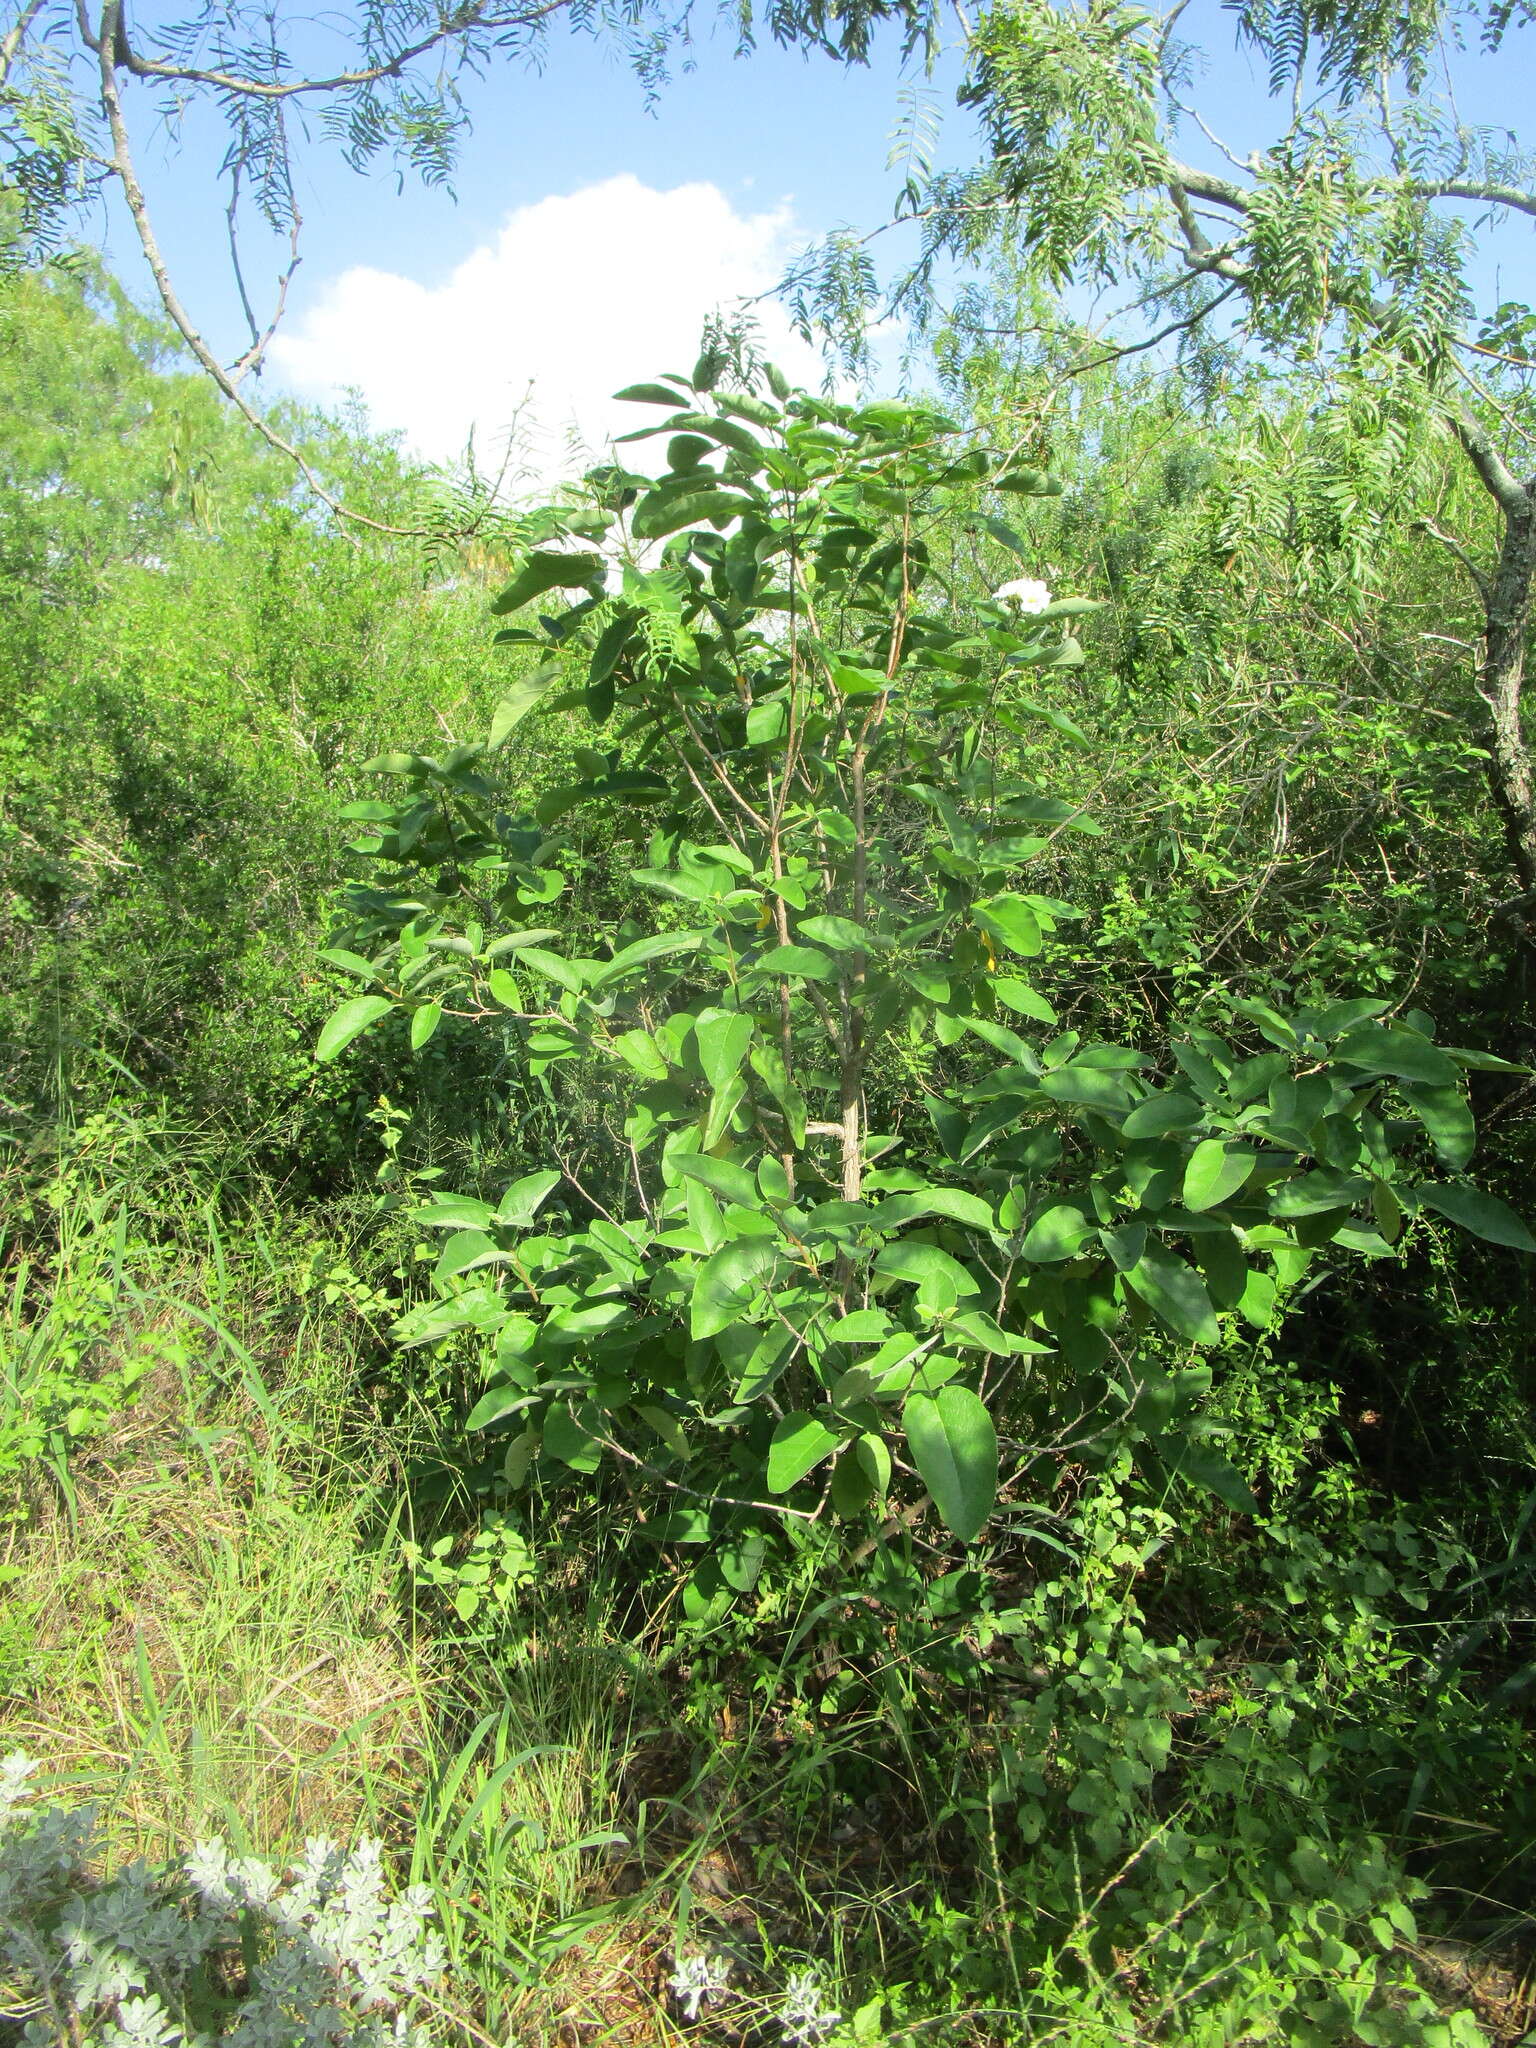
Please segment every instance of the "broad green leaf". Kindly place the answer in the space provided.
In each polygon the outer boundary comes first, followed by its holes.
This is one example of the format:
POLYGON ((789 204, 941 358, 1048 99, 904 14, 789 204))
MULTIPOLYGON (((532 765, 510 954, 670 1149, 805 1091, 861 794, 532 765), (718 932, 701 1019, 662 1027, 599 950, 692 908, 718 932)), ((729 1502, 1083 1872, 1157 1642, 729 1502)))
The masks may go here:
POLYGON ((957 1299, 965 1299, 979 1293, 978 1283, 962 1264, 937 1246, 913 1241, 902 1241, 883 1248, 876 1257, 874 1268, 880 1275, 914 1283, 921 1286, 943 1281, 953 1287, 957 1299))
POLYGON ((992 979, 991 986, 998 1000, 1016 1013, 1054 1027, 1058 1021, 1057 1013, 1048 1001, 1028 984, 1015 977, 1000 975, 992 979))
POLYGON ((410 1044, 413 1051, 419 1050, 431 1039, 441 1021, 443 1013, 441 1005, 435 1002, 428 1002, 412 1014, 410 1029, 410 1044))
POLYGON ((903 1421, 914 1462, 946 1525, 961 1542, 973 1542, 983 1529, 995 1501, 998 1477, 998 1441, 992 1420, 978 1395, 964 1386, 949 1384, 934 1394, 914 1394, 903 1404, 903 1421))
POLYGON ((1335 1062, 1372 1074, 1419 1082, 1435 1087, 1452 1087, 1458 1083, 1461 1071, 1453 1060, 1418 1032, 1404 1028, 1388 1028, 1370 1023, 1349 1032, 1334 1047, 1335 1062))
POLYGON ((794 976, 818 980, 828 978, 836 972, 834 963, 826 954, 810 946, 789 944, 773 947, 754 963, 754 970, 787 977, 794 976))
POLYGON ((488 960, 495 959, 505 952, 543 945, 547 941, 560 936, 558 929, 546 927, 518 929, 501 935, 485 949, 484 957, 488 960))
POLYGON ((1464 1230, 1486 1241, 1524 1252, 1536 1252, 1536 1239, 1516 1213, 1499 1199, 1465 1183, 1430 1183, 1416 1189, 1420 1203, 1437 1211, 1464 1230))
POLYGON ((1246 1480, 1227 1456, 1210 1444, 1191 1440, 1176 1444, 1164 1440, 1159 1442, 1158 1448, 1166 1464, 1181 1476, 1206 1489, 1237 1513, 1257 1513, 1259 1504, 1246 1480))
POLYGON ((718 1090, 739 1074, 753 1037, 754 1023, 750 1013, 732 1010, 710 1009, 700 1013, 695 1021, 694 1036, 701 1068, 712 1089, 718 1090))
POLYGON ((475 1432, 486 1429, 529 1406, 537 1397, 511 1384, 503 1383, 488 1390, 472 1408, 463 1425, 467 1431, 475 1432))
POLYGON ((890 1452, 883 1438, 870 1432, 859 1437, 854 1444, 855 1456, 869 1478, 878 1499, 883 1500, 889 1491, 892 1466, 890 1452))
POLYGON ((686 1459, 689 1449, 688 1438, 679 1420, 668 1410, 656 1403, 637 1403, 635 1412, 643 1419, 678 1457, 686 1459))
POLYGON ((701 1146, 704 1151, 711 1151, 729 1129, 736 1112, 746 1095, 746 1080, 744 1075, 738 1073, 728 1077, 722 1084, 713 1090, 701 1133, 701 1146))
POLYGON ((748 1530, 725 1541, 718 1550, 716 1560, 727 1585, 735 1592, 746 1593, 751 1591, 760 1575, 766 1552, 766 1537, 758 1530, 748 1530))
POLYGON ((394 1008, 390 999, 381 996, 365 995, 350 1000, 333 1013, 321 1030, 316 1044, 315 1059, 323 1062, 333 1059, 364 1031, 394 1008))
POLYGON ((523 964, 573 993, 581 993, 588 984, 588 968, 537 947, 528 947, 520 953, 523 964))
POLYGON ((976 1195, 960 1190, 941 1187, 899 1192, 886 1199, 876 1210, 877 1224, 883 1228, 891 1228, 927 1216, 945 1217, 974 1229, 990 1232, 996 1230, 996 1219, 990 1205, 976 1195))
POLYGON ((531 675, 518 679, 501 697, 494 710, 487 739, 488 750, 494 752, 500 748, 514 729, 536 706, 561 672, 556 664, 545 664, 531 675))
POLYGON ((1475 1150, 1475 1125, 1470 1107, 1461 1088, 1456 1086, 1438 1087, 1404 1082, 1400 1091, 1426 1130, 1439 1157, 1456 1172, 1465 1168, 1475 1150))
POLYGON ((665 1081, 669 1071, 666 1057, 651 1034, 638 1028, 620 1034, 610 1042, 610 1047, 638 1076, 647 1081, 665 1081))
POLYGON ((973 904, 973 915, 981 928, 1012 951, 1026 957, 1037 955, 1043 943, 1038 914, 1024 898, 1009 891, 973 904))
POLYGON ((706 928, 687 931, 654 934, 626 946, 592 975, 590 987, 598 989, 641 970, 655 960, 683 953, 696 952, 710 934, 706 928))
POLYGON ((721 524, 754 510, 754 499, 718 486, 685 494, 652 492, 636 507, 630 522, 636 538, 659 539, 693 525, 708 522, 721 524))
POLYGON ((558 1459, 577 1472, 590 1473, 596 1471, 601 1461, 601 1448, 584 1423, 564 1407, 556 1406, 551 1408, 545 1419, 542 1434, 542 1446, 545 1453, 558 1459))
POLYGON ((1124 1276, 1126 1282, 1162 1322, 1177 1335, 1194 1343, 1209 1344, 1219 1341, 1219 1326, 1204 1284, 1197 1271, 1164 1248, 1150 1245, 1139 1262, 1124 1276))
POLYGON ((490 608, 494 615, 506 615, 554 589, 586 588, 601 581, 606 569, 605 559, 600 554, 585 552, 540 552, 532 555, 517 574, 494 599, 490 608))
POLYGON ((772 1242, 761 1238, 734 1239, 715 1252, 700 1267, 695 1279, 690 1312, 690 1331, 695 1339, 716 1335, 743 1319, 755 1292, 774 1268, 776 1256, 772 1242))
POLYGON ((830 671, 833 683, 843 695, 872 695, 887 691, 891 686, 890 681, 883 671, 852 664, 834 663, 830 671))
POLYGON ((805 1144, 807 1111, 804 1097, 798 1086, 790 1078, 781 1055, 777 1048, 759 1041, 752 1046, 749 1061, 753 1071, 764 1084, 783 1112, 792 1146, 797 1150, 805 1144))
POLYGON ((462 1272, 502 1260, 503 1255, 490 1236, 482 1230, 467 1229, 454 1232, 447 1241, 434 1269, 433 1278, 440 1285, 462 1272))
POLYGON ((1028 1262, 1040 1264, 1060 1262, 1074 1257, 1097 1229, 1075 1205, 1057 1204, 1047 1209, 1034 1220, 1023 1240, 1022 1255, 1028 1262))
POLYGON ((1079 1060, 1069 1062, 1042 1076, 1039 1085, 1041 1091, 1059 1102, 1087 1107, 1115 1110, 1125 1109, 1131 1100, 1125 1080, 1117 1072, 1079 1060))
POLYGON ((736 1162, 715 1158, 707 1154, 674 1154, 674 1164, 685 1175, 697 1181, 724 1199, 743 1207, 755 1209, 760 1206, 757 1184, 752 1174, 736 1162))
POLYGON ((745 725, 747 742, 752 745, 766 744, 782 740, 788 731, 789 701, 787 695, 779 695, 753 704, 747 711, 745 725))
POLYGON ((1276 1308, 1278 1292, 1275 1282, 1267 1273, 1254 1269, 1249 1271, 1243 1290, 1235 1304, 1238 1313, 1255 1328, 1265 1330, 1272 1326, 1276 1308))
POLYGON ((1256 1154, 1249 1149, 1215 1137, 1196 1145, 1187 1163, 1182 1186, 1182 1200, 1190 1211, 1201 1212, 1218 1206, 1232 1197, 1246 1184, 1256 1163, 1256 1154))
POLYGON ((1122 1127, 1123 1136, 1132 1141, 1162 1136, 1172 1132, 1190 1129, 1201 1121, 1205 1113, 1203 1106, 1192 1097, 1178 1090, 1167 1090, 1148 1096, 1132 1110, 1122 1127))
POLYGON ((836 1450, 840 1439, 822 1420, 802 1411, 793 1411, 781 1419, 774 1429, 768 1451, 766 1479, 768 1491, 775 1494, 786 1493, 836 1450))
POLYGON ((862 951, 884 946, 887 942, 850 919, 838 915, 818 914, 801 920, 798 929, 800 936, 808 938, 837 952, 862 951))
POLYGON ((503 1194, 496 1212, 496 1222, 514 1228, 526 1228, 531 1226, 539 1209, 562 1180, 562 1173, 556 1169, 542 1169, 511 1183, 503 1194))
POLYGON ((618 401, 660 405, 676 410, 686 407, 688 400, 686 394, 654 382, 643 382, 624 387, 612 395, 618 401))
POLYGON ((496 1219, 496 1212, 489 1203, 474 1198, 447 1195, 436 1198, 426 1206, 410 1212, 412 1221, 429 1228, 488 1228, 496 1219))
POLYGON ((379 969, 355 953, 339 948, 328 948, 320 951, 317 957, 364 980, 374 980, 379 978, 379 969))

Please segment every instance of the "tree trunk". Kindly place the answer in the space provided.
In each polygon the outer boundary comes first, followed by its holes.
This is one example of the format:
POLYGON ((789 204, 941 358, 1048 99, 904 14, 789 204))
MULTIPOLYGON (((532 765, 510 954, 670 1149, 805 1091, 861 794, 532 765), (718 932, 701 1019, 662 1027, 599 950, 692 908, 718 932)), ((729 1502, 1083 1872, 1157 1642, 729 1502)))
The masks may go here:
POLYGON ((1523 892, 1536 891, 1536 781, 1522 726, 1521 703, 1536 565, 1536 484, 1522 492, 1523 504, 1504 507, 1504 536, 1495 573, 1485 588, 1486 618, 1483 660, 1477 686, 1488 709, 1491 725, 1489 775, 1493 796, 1503 820, 1510 853, 1523 892))

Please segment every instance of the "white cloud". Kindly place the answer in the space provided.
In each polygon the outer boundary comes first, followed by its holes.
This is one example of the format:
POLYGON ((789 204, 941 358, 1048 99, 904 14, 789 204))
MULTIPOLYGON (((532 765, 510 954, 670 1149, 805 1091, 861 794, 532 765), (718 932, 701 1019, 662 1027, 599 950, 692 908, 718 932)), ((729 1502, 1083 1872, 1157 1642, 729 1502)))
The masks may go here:
MULTIPOLYGON (((530 462, 546 478, 567 467, 573 434, 592 452, 644 421, 637 407, 612 403, 611 391, 663 371, 690 368, 704 318, 774 284, 794 241, 790 207, 744 216, 716 186, 701 181, 658 192, 627 173, 570 194, 550 197, 511 213, 494 243, 475 249, 435 288, 377 268, 353 268, 338 276, 273 349, 274 364, 294 391, 323 401, 355 387, 378 427, 401 429, 414 452, 440 462, 459 455, 472 428, 483 461, 498 450, 519 408, 533 427, 530 462)), ((797 381, 820 382, 820 361, 794 336, 782 308, 771 302, 757 309, 765 350, 797 381)))

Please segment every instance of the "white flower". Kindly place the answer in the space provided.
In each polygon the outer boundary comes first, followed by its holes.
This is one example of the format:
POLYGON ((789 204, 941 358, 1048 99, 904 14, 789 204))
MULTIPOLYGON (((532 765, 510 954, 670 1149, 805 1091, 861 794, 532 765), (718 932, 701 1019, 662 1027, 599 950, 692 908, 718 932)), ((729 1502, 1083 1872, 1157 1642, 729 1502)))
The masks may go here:
POLYGON ((680 2004, 686 2018, 693 2020, 697 2018, 702 2004, 728 1990, 731 1965, 727 1957, 699 1954, 686 1958, 677 1958, 669 1986, 680 2004))
POLYGON ((781 2036, 787 2048, 809 2048, 837 2025, 840 2015, 836 2009, 824 2005, 819 1984, 813 1970, 805 1970, 794 1975, 786 1982, 779 2017, 781 2036))
POLYGON ((994 601, 1011 605, 1023 613, 1033 615, 1041 614, 1052 601, 1050 589, 1044 581, 1032 578, 1021 578, 1003 584, 993 593, 994 601))

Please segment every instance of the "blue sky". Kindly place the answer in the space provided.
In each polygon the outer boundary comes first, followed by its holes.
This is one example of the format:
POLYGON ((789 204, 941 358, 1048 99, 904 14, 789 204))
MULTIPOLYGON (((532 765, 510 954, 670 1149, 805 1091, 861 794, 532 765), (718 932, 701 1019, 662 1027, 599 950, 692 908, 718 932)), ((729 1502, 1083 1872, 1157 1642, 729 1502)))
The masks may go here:
MULTIPOLYGON (((888 36, 867 70, 765 46, 739 61, 726 34, 699 42, 652 110, 619 56, 586 36, 555 33, 542 72, 502 68, 471 95, 473 128, 455 178, 457 198, 381 172, 359 178, 318 138, 303 156, 304 257, 266 387, 323 399, 355 387, 376 419, 434 458, 449 459, 476 425, 483 453, 515 416, 523 419, 528 462, 539 473, 562 466, 570 435, 592 448, 619 422, 605 397, 617 384, 689 362, 701 319, 715 304, 770 287, 796 249, 834 226, 872 227, 887 214, 895 181, 884 165, 903 83, 926 83, 901 65, 896 38, 888 36)), ((216 125, 205 117, 174 149, 161 133, 142 152, 162 239, 190 310, 225 356, 243 345, 225 257, 221 197, 208 172, 222 150, 216 125)), ((1243 152, 1273 131, 1263 79, 1216 0, 1196 0, 1179 26, 1210 53, 1199 100, 1224 138, 1243 152)), ((1516 39, 1498 61, 1468 61, 1459 94, 1463 119, 1517 126, 1532 86, 1528 46, 1516 39)), ((971 159, 970 119, 952 107, 958 65, 951 53, 926 86, 946 109, 941 161, 971 159)), ((816 364, 790 340, 782 313, 764 311, 766 337, 794 374, 814 376, 816 364)), ((1507 242, 1504 296, 1528 296, 1529 223, 1507 242)), ((126 282, 143 286, 135 251, 114 222, 110 250, 126 282)), ((253 240, 247 256, 253 290, 275 273, 277 252, 253 240)), ((1194 160, 1219 165, 1219 154, 1195 132, 1187 143, 1194 160)), ((881 249, 900 259, 896 236, 881 249)))

